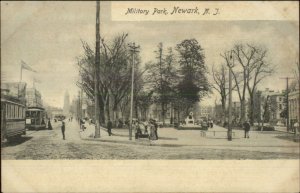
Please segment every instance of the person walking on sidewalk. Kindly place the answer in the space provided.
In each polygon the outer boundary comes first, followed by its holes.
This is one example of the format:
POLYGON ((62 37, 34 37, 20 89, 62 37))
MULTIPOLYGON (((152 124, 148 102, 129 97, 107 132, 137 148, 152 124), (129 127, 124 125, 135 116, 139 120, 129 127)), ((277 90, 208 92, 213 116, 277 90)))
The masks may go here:
POLYGON ((65 125, 64 121, 62 121, 61 132, 62 130, 63 140, 65 140, 65 125))
POLYGON ((51 130, 52 130, 52 126, 49 118, 48 121, 48 129, 51 130))
POLYGON ((243 125, 244 127, 244 129, 245 133, 244 138, 249 138, 250 124, 248 120, 246 120, 243 125))
POLYGON ((112 133, 111 132, 112 126, 112 122, 109 120, 107 124, 107 130, 110 137, 112 133))
POLYGON ((157 140, 158 138, 157 137, 156 130, 155 126, 154 121, 152 118, 149 122, 150 124, 149 125, 150 129, 150 133, 149 138, 151 140, 157 140))

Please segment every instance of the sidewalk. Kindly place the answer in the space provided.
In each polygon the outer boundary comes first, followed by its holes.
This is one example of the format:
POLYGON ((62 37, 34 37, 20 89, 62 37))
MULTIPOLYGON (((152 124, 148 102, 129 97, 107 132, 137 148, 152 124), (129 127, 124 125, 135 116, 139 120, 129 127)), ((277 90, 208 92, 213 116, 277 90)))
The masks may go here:
POLYGON ((217 126, 208 130, 206 137, 201 137, 200 130, 177 130, 173 128, 159 128, 158 133, 159 139, 154 141, 146 139, 135 139, 133 134, 132 140, 129 140, 129 131, 126 129, 112 129, 113 136, 109 136, 105 128, 101 127, 101 138, 94 138, 95 129, 93 124, 89 125, 87 123, 87 127, 84 131, 80 131, 80 136, 82 140, 89 140, 103 142, 107 142, 123 144, 141 145, 150 146, 171 147, 198 146, 202 148, 227 149, 238 150, 260 151, 267 152, 276 152, 299 153, 299 143, 298 143, 288 139, 293 136, 288 133, 273 131, 264 132, 258 131, 250 131, 250 139, 244 139, 244 130, 234 130, 235 134, 231 142, 227 140, 227 131, 225 128, 217 126))

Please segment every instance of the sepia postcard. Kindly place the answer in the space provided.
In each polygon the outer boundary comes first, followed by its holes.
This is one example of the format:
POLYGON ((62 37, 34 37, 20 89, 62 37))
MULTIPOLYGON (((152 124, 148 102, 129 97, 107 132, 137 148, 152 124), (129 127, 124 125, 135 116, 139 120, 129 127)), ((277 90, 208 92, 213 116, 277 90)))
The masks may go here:
POLYGON ((1 192, 300 192, 299 176, 300 136, 299 119, 300 115, 299 14, 299 1, 294 1, 1 1, 1 192))

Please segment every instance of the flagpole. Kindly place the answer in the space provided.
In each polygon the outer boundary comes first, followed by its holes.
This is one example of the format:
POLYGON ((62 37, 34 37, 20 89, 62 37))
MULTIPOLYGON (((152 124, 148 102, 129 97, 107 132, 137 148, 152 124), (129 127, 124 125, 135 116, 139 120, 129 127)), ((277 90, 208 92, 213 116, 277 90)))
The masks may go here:
POLYGON ((20 83, 22 80, 22 71, 23 67, 21 63, 20 76, 20 83))

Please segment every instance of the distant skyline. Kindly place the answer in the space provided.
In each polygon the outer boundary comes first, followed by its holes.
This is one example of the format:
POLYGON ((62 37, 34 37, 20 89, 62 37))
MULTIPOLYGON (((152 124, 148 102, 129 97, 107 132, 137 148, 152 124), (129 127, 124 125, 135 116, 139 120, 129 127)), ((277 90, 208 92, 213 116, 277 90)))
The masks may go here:
MULTIPOLYGON (((40 91, 44 101, 51 106, 63 107, 65 90, 69 90, 70 100, 79 93, 76 84, 78 77, 78 70, 76 64, 76 58, 82 54, 81 40, 87 41, 93 48, 95 39, 95 2, 68 2, 64 1, 44 2, 5 2, 1 1, 1 73, 6 81, 19 81, 20 71, 20 61, 23 60, 34 68, 38 73, 23 70, 23 80, 27 82, 27 87, 31 87, 34 76, 42 82, 35 85, 40 91)), ((285 89, 286 82, 279 77, 293 76, 292 70, 299 56, 299 21, 144 21, 138 22, 130 21, 111 21, 110 2, 101 2, 100 30, 102 37, 108 42, 115 36, 124 32, 129 34, 128 41, 133 41, 141 46, 142 65, 155 59, 154 52, 159 42, 163 43, 165 48, 174 47, 181 41, 188 38, 196 38, 204 50, 206 64, 210 72, 212 65, 219 65, 223 62, 220 53, 231 48, 236 43, 253 43, 265 46, 269 51, 268 57, 270 62, 277 66, 277 72, 263 81, 259 88, 263 90, 269 88, 276 91, 285 89)), ((204 104, 213 104, 217 95, 214 92, 204 104)))

